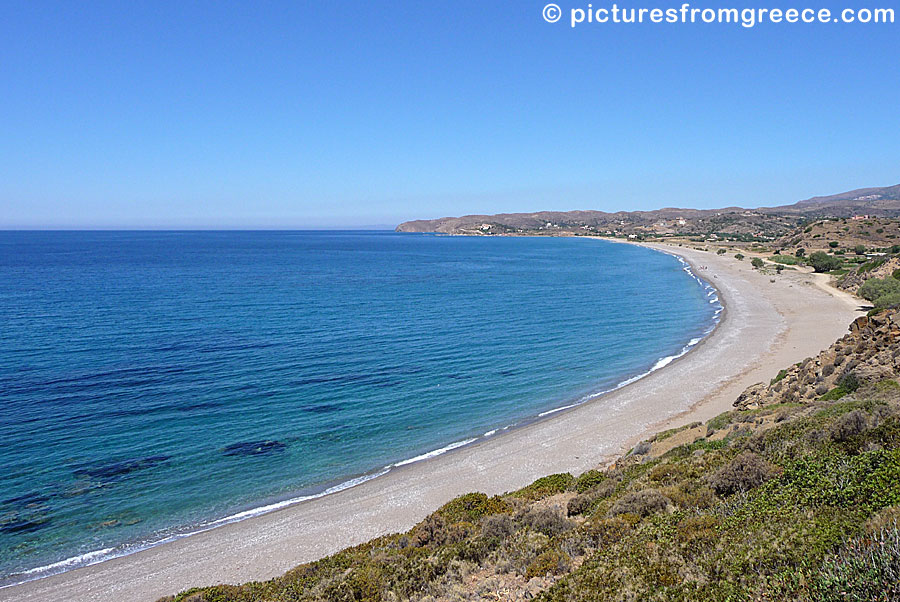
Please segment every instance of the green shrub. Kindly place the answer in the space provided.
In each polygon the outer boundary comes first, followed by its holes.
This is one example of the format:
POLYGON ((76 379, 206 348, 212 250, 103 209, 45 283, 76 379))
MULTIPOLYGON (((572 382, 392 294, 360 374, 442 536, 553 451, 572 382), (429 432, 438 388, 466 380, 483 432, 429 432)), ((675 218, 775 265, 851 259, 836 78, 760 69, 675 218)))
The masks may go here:
POLYGON ((850 392, 843 388, 844 387, 837 386, 826 393, 819 398, 822 401, 835 401, 839 400, 849 394, 850 392))
POLYGON ((900 533, 896 525, 871 536, 859 537, 825 561, 811 584, 811 599, 818 602, 835 602, 858 601, 886 602, 900 599, 900 533))
POLYGON ((513 493, 513 496, 529 500, 536 500, 551 496, 565 491, 575 482, 575 478, 569 473, 551 475, 538 479, 530 485, 513 493))
POLYGON ((576 479, 574 488, 577 492, 582 493, 597 486, 608 478, 606 473, 596 470, 588 470, 576 479))
POLYGON ((569 570, 570 562, 569 556, 555 548, 542 553, 529 565, 526 571, 525 578, 530 580, 531 578, 562 574, 569 570))
POLYGON ((738 253, 734 256, 736 260, 742 261, 745 257, 743 254, 739 253, 738 253))
POLYGON ((808 262, 813 268, 818 273, 828 272, 840 268, 843 262, 838 258, 831 256, 823 252, 819 251, 810 255, 808 262))
POLYGON ((836 384, 837 386, 819 398, 823 401, 836 401, 858 390, 861 384, 857 376, 853 373, 849 373, 840 378, 836 384))
POLYGON ((877 298, 874 303, 876 310, 887 309, 894 309, 900 307, 900 293, 893 293, 877 298))
POLYGON ((758 258, 754 258, 751 262, 752 266, 756 269, 760 269, 764 266, 764 262, 762 259, 758 258))
POLYGON ((877 304, 878 299, 884 297, 892 296, 900 292, 900 280, 893 278, 870 278, 861 285, 858 290, 858 294, 865 299, 877 304))
POLYGON ((862 384, 855 373, 850 372, 840 378, 837 383, 838 386, 842 387, 850 393, 856 392, 862 384))
POLYGON ((455 498, 436 511, 450 523, 461 522, 475 522, 488 515, 509 512, 511 508, 508 503, 499 497, 489 497, 482 493, 470 493, 455 498))

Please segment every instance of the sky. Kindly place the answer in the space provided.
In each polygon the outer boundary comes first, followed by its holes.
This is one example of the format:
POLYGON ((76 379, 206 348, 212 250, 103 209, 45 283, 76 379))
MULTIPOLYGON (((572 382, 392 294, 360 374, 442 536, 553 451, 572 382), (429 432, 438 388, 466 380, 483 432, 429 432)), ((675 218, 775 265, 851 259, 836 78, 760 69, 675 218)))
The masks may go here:
MULTIPOLYGON (((9 0, 0 4, 0 228, 314 228, 393 226, 403 220, 467 214, 582 209, 615 211, 677 207, 773 206, 856 188, 900 184, 900 24, 763 24, 751 29, 732 24, 569 24, 569 11, 589 4, 557 0, 565 18, 550 24, 541 16, 545 0, 365 1, 52 2, 9 0)), ((895 0, 842 1, 696 0, 695 7, 891 7, 895 0)), ((681 0, 621 0, 621 7, 679 7, 681 0)), ((594 8, 613 3, 593 0, 594 8)))

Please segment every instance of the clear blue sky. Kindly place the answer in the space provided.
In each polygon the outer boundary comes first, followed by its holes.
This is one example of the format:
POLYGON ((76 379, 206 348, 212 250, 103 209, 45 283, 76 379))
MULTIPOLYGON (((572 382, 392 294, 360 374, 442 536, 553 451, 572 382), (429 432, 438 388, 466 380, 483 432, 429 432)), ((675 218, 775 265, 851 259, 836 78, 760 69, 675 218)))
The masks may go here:
MULTIPOLYGON (((548 209, 647 209, 668 206, 769 206, 858 187, 900 183, 900 25, 767 24, 749 30, 733 25, 585 25, 547 24, 540 15, 545 1, 457 1, 123 2, 48 2, 9 0, 0 9, 0 227, 308 227, 389 224, 411 218, 548 209)), ((695 6, 862 6, 857 0, 802 2, 698 0, 695 6)), ((679 6, 681 1, 621 0, 624 6, 679 6)), ((873 0, 865 5, 891 7, 896 0, 873 0)), ((583 4, 557 0, 564 11, 583 4)))

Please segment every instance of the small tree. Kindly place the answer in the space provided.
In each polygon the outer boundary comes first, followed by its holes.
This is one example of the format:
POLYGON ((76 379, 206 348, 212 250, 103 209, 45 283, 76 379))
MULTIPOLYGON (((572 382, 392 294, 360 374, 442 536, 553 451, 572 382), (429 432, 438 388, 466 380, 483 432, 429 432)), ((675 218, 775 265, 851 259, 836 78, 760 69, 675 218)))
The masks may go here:
POLYGON ((739 253, 738 252, 735 256, 736 259, 740 261, 742 261, 745 257, 743 254, 739 253))
POLYGON ((863 255, 866 253, 867 249, 865 246, 860 244, 861 245, 856 245, 854 248, 854 252, 858 255, 863 255))
POLYGON ((753 258, 752 263, 751 261, 752 266, 756 269, 761 269, 764 265, 764 264, 763 260, 757 257, 758 258, 753 258))
POLYGON ((819 273, 828 272, 839 268, 842 264, 842 262, 839 258, 831 256, 824 252, 819 251, 810 255, 808 262, 813 268, 815 272, 819 273))
POLYGON ((838 247, 839 245, 839 243, 835 241, 831 241, 830 243, 829 241, 829 247, 833 249, 838 247))
POLYGON ((798 248, 795 253, 795 257, 801 258, 805 256, 806 250, 803 248, 798 248))

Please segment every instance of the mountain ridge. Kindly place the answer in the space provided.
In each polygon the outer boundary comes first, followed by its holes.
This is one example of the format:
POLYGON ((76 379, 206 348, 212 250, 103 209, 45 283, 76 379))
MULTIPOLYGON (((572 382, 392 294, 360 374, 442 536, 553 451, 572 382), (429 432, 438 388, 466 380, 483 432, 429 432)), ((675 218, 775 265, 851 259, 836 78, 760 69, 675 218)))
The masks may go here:
POLYGON ((895 186, 862 188, 833 195, 813 197, 788 205, 750 209, 735 206, 716 209, 664 208, 647 211, 629 211, 607 212, 594 210, 542 211, 525 213, 479 214, 402 222, 395 230, 399 232, 427 232, 453 234, 564 233, 582 230, 590 233, 627 234, 650 228, 659 233, 686 233, 710 231, 710 225, 726 226, 722 231, 734 230, 746 235, 765 231, 777 236, 796 226, 798 221, 814 217, 849 217, 860 214, 882 217, 900 217, 900 184, 895 186))

